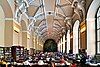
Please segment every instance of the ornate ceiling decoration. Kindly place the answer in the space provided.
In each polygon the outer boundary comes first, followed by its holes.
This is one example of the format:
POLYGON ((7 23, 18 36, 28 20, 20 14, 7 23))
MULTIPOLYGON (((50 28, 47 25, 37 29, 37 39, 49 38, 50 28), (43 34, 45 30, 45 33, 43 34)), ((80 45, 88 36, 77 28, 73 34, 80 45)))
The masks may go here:
MULTIPOLYGON (((48 39, 54 39, 55 41, 59 40, 63 33, 67 32, 65 31, 67 30, 73 27, 72 26, 72 25, 76 19, 79 19, 80 21, 84 20, 85 16, 85 7, 84 9, 85 4, 85 0, 24 0, 22 1, 25 2, 27 1, 26 6, 28 3, 29 7, 28 5, 26 9, 27 10, 26 12, 29 18, 29 21, 30 23, 28 27, 28 30, 32 30, 31 29, 39 35, 42 39, 42 40, 46 41, 48 39)), ((20 7, 20 9, 15 12, 17 12, 21 9, 20 7)), ((17 13, 16 16, 17 18, 17 13)))

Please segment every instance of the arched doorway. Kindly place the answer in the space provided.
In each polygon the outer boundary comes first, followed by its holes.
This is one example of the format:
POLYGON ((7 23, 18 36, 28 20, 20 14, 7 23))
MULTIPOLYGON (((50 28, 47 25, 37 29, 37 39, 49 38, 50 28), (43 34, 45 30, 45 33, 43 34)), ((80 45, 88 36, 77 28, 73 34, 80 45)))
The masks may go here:
POLYGON ((46 52, 57 52, 57 44, 53 39, 50 39, 46 40, 43 47, 43 51, 46 52))

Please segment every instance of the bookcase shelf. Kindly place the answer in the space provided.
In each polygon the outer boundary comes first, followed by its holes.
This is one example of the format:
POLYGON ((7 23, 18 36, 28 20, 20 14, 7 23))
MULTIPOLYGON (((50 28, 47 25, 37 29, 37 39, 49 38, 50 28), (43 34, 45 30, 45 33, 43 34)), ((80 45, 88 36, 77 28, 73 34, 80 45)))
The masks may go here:
POLYGON ((4 48, 2 47, 0 47, 0 58, 4 57, 4 48))
POLYGON ((11 51, 11 47, 4 47, 4 57, 6 61, 10 62, 11 56, 12 58, 11 51))
POLYGON ((24 59, 24 47, 22 46, 13 46, 11 47, 12 55, 13 59, 17 62, 22 62, 24 59))

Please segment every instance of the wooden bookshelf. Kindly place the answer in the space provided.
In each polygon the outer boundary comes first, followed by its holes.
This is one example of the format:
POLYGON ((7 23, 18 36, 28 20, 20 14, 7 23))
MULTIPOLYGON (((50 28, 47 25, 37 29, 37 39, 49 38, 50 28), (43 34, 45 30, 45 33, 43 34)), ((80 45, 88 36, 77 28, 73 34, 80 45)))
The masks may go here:
POLYGON ((10 62, 11 60, 12 55, 11 54, 11 47, 4 47, 4 57, 7 62, 10 62))
POLYGON ((11 47, 12 55, 13 59, 17 62, 22 62, 24 59, 24 47, 22 46, 13 46, 11 47))
POLYGON ((4 56, 4 47, 0 47, 0 58, 3 58, 4 56))

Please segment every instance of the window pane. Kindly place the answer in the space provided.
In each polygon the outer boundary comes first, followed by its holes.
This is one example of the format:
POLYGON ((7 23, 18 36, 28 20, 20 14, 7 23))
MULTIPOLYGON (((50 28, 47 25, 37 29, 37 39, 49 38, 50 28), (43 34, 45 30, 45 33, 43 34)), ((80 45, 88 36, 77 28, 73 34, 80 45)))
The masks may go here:
POLYGON ((100 29, 98 30, 97 31, 97 41, 100 41, 100 29))
POLYGON ((97 29, 99 29, 100 27, 100 17, 98 17, 97 20, 97 29))
POLYGON ((100 42, 98 42, 97 45, 97 53, 100 53, 100 42))
POLYGON ((97 54, 98 52, 100 55, 100 7, 97 13, 97 42, 96 40, 97 44, 97 48, 96 46, 97 50, 97 54))
POLYGON ((100 7, 97 14, 97 17, 100 16, 100 7))

